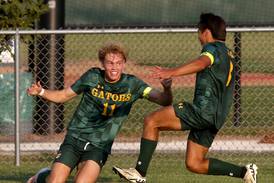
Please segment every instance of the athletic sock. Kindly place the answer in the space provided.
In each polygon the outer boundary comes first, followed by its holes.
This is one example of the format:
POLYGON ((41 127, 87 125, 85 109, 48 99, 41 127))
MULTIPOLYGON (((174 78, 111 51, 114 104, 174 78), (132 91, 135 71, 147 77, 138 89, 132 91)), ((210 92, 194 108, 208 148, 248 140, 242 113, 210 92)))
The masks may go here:
POLYGON ((51 171, 51 170, 47 168, 43 168, 45 169, 42 169, 38 172, 36 180, 36 183, 46 183, 46 179, 50 173, 51 171))
POLYGON ((217 159, 209 158, 209 162, 208 175, 224 175, 234 177, 243 178, 245 175, 246 171, 247 171, 245 167, 238 166, 227 162, 222 161, 217 159))
POLYGON ((156 148, 157 144, 158 141, 154 141, 142 138, 141 139, 140 152, 137 163, 135 169, 144 177, 146 176, 147 170, 150 162, 152 158, 152 156, 156 148))

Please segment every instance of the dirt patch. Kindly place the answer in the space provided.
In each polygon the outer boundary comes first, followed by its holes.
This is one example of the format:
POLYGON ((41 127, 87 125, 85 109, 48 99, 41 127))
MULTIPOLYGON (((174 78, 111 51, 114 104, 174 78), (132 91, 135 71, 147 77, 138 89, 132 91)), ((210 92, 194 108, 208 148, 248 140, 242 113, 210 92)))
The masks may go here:
POLYGON ((274 133, 270 133, 272 134, 265 134, 264 136, 260 141, 260 143, 263 143, 274 144, 274 133))

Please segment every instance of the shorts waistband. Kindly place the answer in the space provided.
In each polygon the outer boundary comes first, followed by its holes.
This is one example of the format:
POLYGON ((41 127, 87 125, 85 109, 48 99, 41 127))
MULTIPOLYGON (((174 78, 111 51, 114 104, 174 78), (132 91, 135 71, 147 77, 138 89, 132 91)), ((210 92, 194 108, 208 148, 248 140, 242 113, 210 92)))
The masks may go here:
POLYGON ((72 134, 67 135, 70 136, 74 138, 83 142, 89 142, 89 141, 83 138, 82 138, 77 134, 72 133, 72 134))

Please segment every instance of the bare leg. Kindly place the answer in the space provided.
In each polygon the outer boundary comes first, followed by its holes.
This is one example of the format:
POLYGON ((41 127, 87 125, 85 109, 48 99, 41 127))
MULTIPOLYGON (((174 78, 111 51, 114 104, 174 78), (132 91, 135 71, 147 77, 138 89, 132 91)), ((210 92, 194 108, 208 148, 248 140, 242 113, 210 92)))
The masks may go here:
POLYGON ((177 131, 181 130, 181 124, 180 119, 176 116, 174 111, 173 106, 168 106, 166 107, 160 108, 160 109, 152 113, 146 117, 145 117, 144 121, 143 138, 151 140, 158 141, 159 135, 159 131, 165 131, 163 130, 170 131, 168 130, 177 131))
MULTIPOLYGON (((247 170, 245 167, 232 164, 227 162, 212 158, 206 158, 206 154, 207 154, 209 149, 190 140, 189 139, 187 144, 186 159, 186 168, 192 172, 200 174, 217 175, 231 176, 232 177, 244 178, 245 175, 247 170)), ((255 175, 256 177, 256 173, 254 173, 255 175)))
POLYGON ((71 168, 64 164, 63 163, 55 162, 52 167, 52 170, 50 174, 47 179, 47 183, 65 183, 70 174, 71 168))
POLYGON ((61 163, 55 162, 57 163, 54 163, 51 170, 48 168, 44 168, 37 172, 37 174, 28 179, 27 183, 34 183, 37 181, 50 183, 54 183, 59 182, 57 183, 65 182, 68 177, 70 173, 70 167, 67 166, 61 163))
POLYGON ((78 183, 95 183, 97 179, 99 176, 101 168, 100 168, 99 164, 94 161, 90 160, 86 160, 88 161, 81 162, 81 165, 80 163, 79 168, 75 177, 75 182, 78 183))
POLYGON ((205 158, 207 153, 208 153, 208 148, 205 147, 194 142, 190 140, 188 140, 187 143, 186 158, 185 162, 186 166, 187 169, 193 172, 201 174, 208 174, 209 160, 205 158))
POLYGON ((144 121, 144 125, 143 136, 141 140, 140 152, 137 163, 135 168, 143 177, 145 176, 150 162, 152 158, 152 156, 156 148, 159 136, 159 132, 163 130, 168 130, 177 131, 181 130, 181 124, 180 119, 176 117, 173 107, 174 106, 168 106, 160 109, 152 113, 146 117, 144 121))

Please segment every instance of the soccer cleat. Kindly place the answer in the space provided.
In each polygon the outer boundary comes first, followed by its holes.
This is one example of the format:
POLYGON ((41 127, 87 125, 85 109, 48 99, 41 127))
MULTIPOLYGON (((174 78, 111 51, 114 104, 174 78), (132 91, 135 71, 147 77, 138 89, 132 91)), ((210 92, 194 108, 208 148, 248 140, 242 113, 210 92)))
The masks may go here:
POLYGON ((45 172, 51 171, 50 170, 50 168, 43 168, 40 170, 33 176, 28 179, 27 183, 40 183, 36 181, 38 180, 37 179, 39 175, 44 173, 45 172))
POLYGON ((244 177, 244 183, 257 183, 257 169, 258 169, 256 165, 252 163, 247 165, 246 166, 247 171, 244 177))
POLYGON ((119 178, 123 178, 129 181, 129 182, 136 183, 146 183, 146 178, 141 176, 137 170, 135 168, 123 169, 116 166, 113 166, 113 169, 112 169, 114 173, 118 174, 121 177, 119 178))

